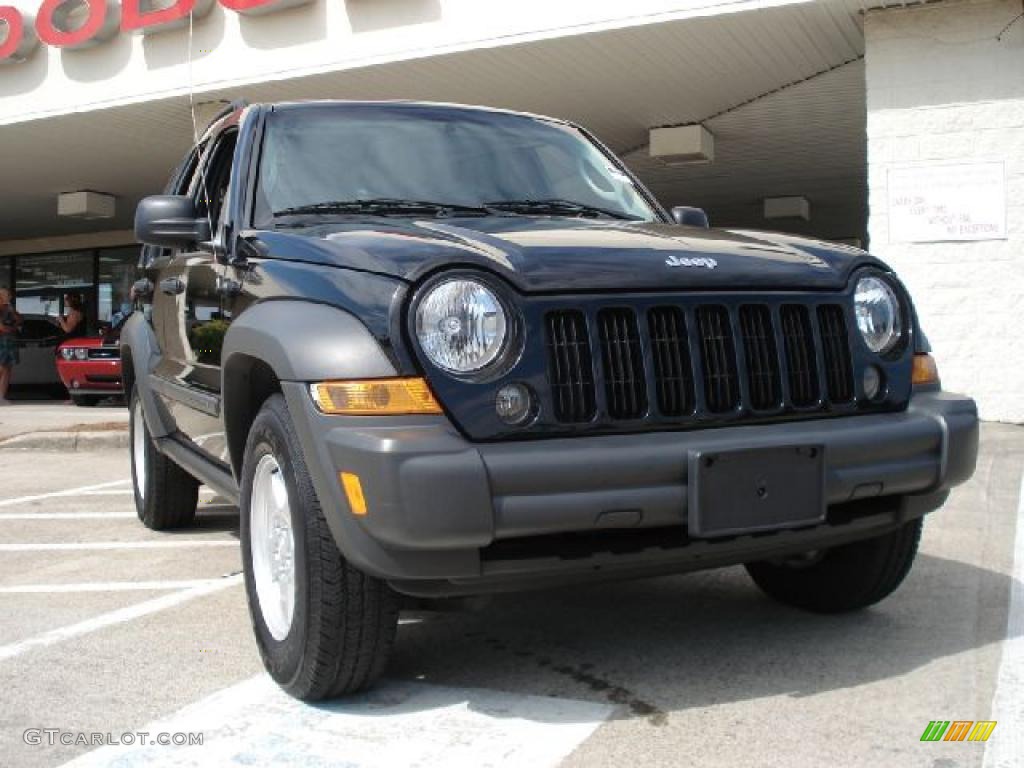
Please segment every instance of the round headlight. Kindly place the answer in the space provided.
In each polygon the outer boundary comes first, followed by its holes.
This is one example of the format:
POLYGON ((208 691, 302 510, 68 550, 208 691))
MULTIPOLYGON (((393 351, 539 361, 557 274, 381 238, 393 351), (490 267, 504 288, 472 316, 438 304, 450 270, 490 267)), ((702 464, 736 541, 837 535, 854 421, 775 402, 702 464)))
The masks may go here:
POLYGON ((74 356, 74 348, 61 348, 60 353, 61 357, 65 360, 72 360, 74 356))
POLYGON ((881 354, 890 350, 899 342, 902 332, 902 323, 900 306, 897 296, 888 283, 877 277, 868 276, 860 279, 857 283, 854 297, 855 311, 858 328, 868 348, 873 352, 881 354))
POLYGON ((88 350, 85 348, 76 348, 74 351, 75 358, 78 360, 86 360, 88 357, 88 350))
POLYGON ((452 373, 468 373, 480 370, 496 360, 501 352, 507 335, 506 313, 496 295, 489 289, 476 281, 465 279, 450 279, 432 288, 419 304, 416 315, 416 332, 421 349, 435 366, 452 373))

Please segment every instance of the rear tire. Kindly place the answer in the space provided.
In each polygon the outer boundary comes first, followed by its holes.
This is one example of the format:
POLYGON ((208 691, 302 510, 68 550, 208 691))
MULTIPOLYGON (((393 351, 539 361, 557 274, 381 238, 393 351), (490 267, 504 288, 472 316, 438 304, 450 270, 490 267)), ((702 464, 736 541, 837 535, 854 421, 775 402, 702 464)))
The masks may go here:
POLYGON ((98 404, 100 397, 93 395, 76 395, 72 394, 71 399, 74 405, 81 407, 92 407, 98 404))
POLYGON ((780 602, 817 613, 840 613, 861 609, 881 601, 899 586, 909 572, 917 551, 923 526, 923 518, 917 518, 882 536, 833 548, 822 553, 819 558, 802 562, 795 559, 783 562, 771 561, 748 563, 745 567, 756 584, 767 594, 780 602))
POLYGON ((158 451, 145 423, 144 411, 137 390, 133 390, 130 405, 129 433, 132 481, 136 508, 139 519, 146 527, 155 530, 166 530, 188 526, 194 521, 198 500, 199 482, 170 459, 158 451))
POLYGON ((370 687, 384 670, 394 642, 398 615, 398 597, 385 583, 356 569, 342 557, 322 512, 284 398, 276 393, 264 403, 250 430, 245 449, 241 481, 240 532, 247 598, 255 637, 266 670, 283 689, 300 700, 314 701, 356 692, 370 687))

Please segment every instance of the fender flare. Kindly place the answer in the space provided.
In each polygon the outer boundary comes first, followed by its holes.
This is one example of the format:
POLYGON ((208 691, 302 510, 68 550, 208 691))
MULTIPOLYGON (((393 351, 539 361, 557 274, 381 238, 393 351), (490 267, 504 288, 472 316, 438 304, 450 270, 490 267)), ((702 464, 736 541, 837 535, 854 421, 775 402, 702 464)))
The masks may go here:
POLYGON ((226 375, 234 356, 241 354, 266 362, 280 381, 314 381, 335 378, 381 378, 397 375, 394 366, 364 324, 350 313, 330 305, 294 300, 274 300, 259 303, 247 309, 229 326, 222 348, 222 375, 226 375))
POLYGON ((240 478, 242 459, 249 425, 270 389, 265 381, 268 371, 279 382, 308 382, 342 378, 384 378, 397 376, 395 367, 365 325, 351 313, 329 305, 299 300, 273 300, 255 304, 244 311, 230 325, 224 337, 221 356, 221 410, 230 460, 236 478, 240 478))
MULTIPOLYGON (((135 312, 125 323, 121 330, 120 343, 122 362, 127 356, 131 363, 131 382, 136 389, 141 400, 147 427, 153 439, 165 437, 174 432, 174 426, 162 403, 152 390, 149 377, 161 360, 161 351, 152 327, 141 312, 135 312)), ((129 383, 126 379, 125 396, 130 399, 131 393, 129 383)), ((126 378, 127 371, 122 371, 122 377, 126 378)))

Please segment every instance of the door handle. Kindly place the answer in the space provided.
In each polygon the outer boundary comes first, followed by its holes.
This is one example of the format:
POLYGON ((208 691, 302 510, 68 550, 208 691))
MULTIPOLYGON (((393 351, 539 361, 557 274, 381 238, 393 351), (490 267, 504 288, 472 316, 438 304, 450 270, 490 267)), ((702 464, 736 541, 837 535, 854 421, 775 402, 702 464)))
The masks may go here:
POLYGON ((184 282, 179 278, 173 277, 162 280, 159 285, 162 292, 168 295, 177 295, 183 293, 186 287, 184 282))

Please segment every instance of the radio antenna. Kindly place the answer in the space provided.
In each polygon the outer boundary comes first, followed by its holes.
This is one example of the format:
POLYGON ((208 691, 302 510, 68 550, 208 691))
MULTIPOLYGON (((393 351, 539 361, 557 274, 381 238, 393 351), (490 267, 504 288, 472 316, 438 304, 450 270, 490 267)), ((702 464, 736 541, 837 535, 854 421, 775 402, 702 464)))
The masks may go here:
POLYGON ((209 227, 211 238, 215 238, 214 225, 211 212, 211 203, 206 174, 205 159, 199 151, 199 143, 200 137, 195 98, 195 92, 193 73, 194 9, 188 14, 187 63, 187 80, 189 104, 193 136, 192 146, 196 148, 197 156, 197 166, 201 188, 201 194, 200 198, 205 208, 205 212, 209 227))

